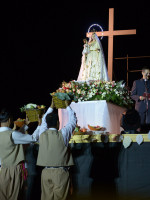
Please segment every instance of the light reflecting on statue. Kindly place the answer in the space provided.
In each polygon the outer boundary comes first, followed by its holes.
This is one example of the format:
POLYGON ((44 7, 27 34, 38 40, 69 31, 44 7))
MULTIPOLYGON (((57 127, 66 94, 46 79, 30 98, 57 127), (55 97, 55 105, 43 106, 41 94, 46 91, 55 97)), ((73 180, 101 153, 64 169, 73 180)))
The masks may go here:
POLYGON ((108 75, 105 60, 104 54, 103 50, 102 45, 96 33, 93 33, 89 39, 89 41, 88 42, 85 38, 84 41, 83 39, 84 43, 82 54, 81 66, 77 81, 82 81, 97 80, 108 81, 108 75))

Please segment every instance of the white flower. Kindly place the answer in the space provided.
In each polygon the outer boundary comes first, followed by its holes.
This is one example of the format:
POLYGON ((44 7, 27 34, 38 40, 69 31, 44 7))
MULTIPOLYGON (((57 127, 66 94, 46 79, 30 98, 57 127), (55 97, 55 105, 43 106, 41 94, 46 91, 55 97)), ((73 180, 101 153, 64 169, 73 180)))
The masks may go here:
POLYGON ((81 94, 81 90, 79 89, 77 89, 77 93, 80 94, 81 94))
POLYGON ((36 108, 38 106, 35 104, 30 103, 26 105, 27 110, 28 109, 32 108, 36 108))
POLYGON ((102 95, 102 97, 106 96, 106 92, 103 92, 102 95))

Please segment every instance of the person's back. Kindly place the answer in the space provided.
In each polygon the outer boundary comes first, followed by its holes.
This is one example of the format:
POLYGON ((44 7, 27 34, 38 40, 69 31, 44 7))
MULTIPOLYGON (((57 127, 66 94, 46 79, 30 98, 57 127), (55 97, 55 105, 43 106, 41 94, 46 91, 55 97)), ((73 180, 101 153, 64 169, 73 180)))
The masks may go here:
POLYGON ((13 131, 14 130, 5 129, 1 127, 0 138, 0 152, 1 164, 3 168, 13 166, 19 165, 17 164, 23 161, 24 161, 24 155, 23 148, 21 144, 19 145, 14 145, 13 141, 12 143, 11 135, 13 131))
POLYGON ((0 113, 0 169, 0 199, 7 200, 18 200, 23 198, 21 196, 23 184, 23 172, 22 167, 24 163, 25 158, 24 155, 23 148, 22 144, 26 144, 37 141, 36 140, 36 138, 27 134, 25 135, 18 131, 15 131, 10 128, 9 127, 11 123, 11 117, 10 113, 6 109, 2 109, 0 113))
POLYGON ((125 130, 120 133, 124 134, 134 134, 138 133, 137 129, 140 128, 140 117, 138 112, 134 109, 129 109, 122 115, 121 120, 121 127, 125 130))
POLYGON ((43 117, 41 127, 39 134, 39 149, 37 161, 37 165, 45 167, 42 171, 41 180, 41 186, 42 190, 41 199, 44 200, 48 199, 49 200, 57 199, 58 200, 65 200, 68 194, 70 183, 69 166, 70 168, 73 164, 74 165, 72 157, 69 146, 69 141, 73 131, 75 129, 76 125, 76 119, 75 114, 66 101, 67 106, 67 110, 69 113, 69 120, 67 124, 64 128, 59 131, 58 132, 59 126, 58 113, 55 113, 53 109, 54 105, 53 100, 51 106, 48 110, 43 117))
POLYGON ((39 150, 37 162, 37 165, 42 166, 52 166, 56 167, 63 166, 71 166, 74 164, 73 161, 71 153, 69 147, 65 145, 63 137, 61 131, 53 130, 46 130, 45 132, 41 134, 39 142, 39 150))

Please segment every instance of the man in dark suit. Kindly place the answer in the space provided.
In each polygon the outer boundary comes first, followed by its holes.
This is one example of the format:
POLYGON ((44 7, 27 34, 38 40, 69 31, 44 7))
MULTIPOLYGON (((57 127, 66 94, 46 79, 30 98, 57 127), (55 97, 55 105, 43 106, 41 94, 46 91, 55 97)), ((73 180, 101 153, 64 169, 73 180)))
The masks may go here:
POLYGON ((134 101, 135 99, 135 108, 139 113, 141 120, 141 125, 150 124, 150 99, 148 95, 150 92, 150 82, 149 78, 150 74, 150 69, 148 67, 144 67, 142 70, 142 75, 143 75, 142 79, 136 80, 133 83, 132 89, 131 92, 131 97, 134 101))

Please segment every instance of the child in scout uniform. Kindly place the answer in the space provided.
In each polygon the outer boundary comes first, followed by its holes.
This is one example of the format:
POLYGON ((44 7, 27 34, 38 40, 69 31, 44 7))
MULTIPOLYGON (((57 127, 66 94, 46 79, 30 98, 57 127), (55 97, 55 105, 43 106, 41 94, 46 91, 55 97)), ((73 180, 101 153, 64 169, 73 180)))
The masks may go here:
POLYGON ((37 161, 37 165, 39 166, 43 166, 45 168, 42 170, 41 181, 41 188, 42 192, 41 196, 41 200, 64 200, 67 198, 68 192, 70 185, 70 179, 69 172, 68 170, 70 166, 74 165, 71 153, 69 148, 68 145, 70 138, 76 126, 76 122, 77 120, 74 112, 69 105, 67 101, 66 102, 67 109, 69 116, 69 120, 66 126, 62 129, 58 131, 59 128, 58 113, 54 112, 54 104, 52 100, 52 103, 50 107, 44 115, 42 119, 42 122, 39 131, 39 149, 37 161))
POLYGON ((25 160, 24 156, 23 145, 21 144, 25 144, 37 141, 36 138, 36 134, 31 135, 25 134, 20 133, 22 132, 11 130, 13 129, 9 128, 11 123, 11 116, 9 112, 5 109, 1 109, 3 110, 0 113, 0 199, 3 200, 15 200, 22 199, 21 194, 21 192, 23 184, 23 177, 22 164, 25 160))

